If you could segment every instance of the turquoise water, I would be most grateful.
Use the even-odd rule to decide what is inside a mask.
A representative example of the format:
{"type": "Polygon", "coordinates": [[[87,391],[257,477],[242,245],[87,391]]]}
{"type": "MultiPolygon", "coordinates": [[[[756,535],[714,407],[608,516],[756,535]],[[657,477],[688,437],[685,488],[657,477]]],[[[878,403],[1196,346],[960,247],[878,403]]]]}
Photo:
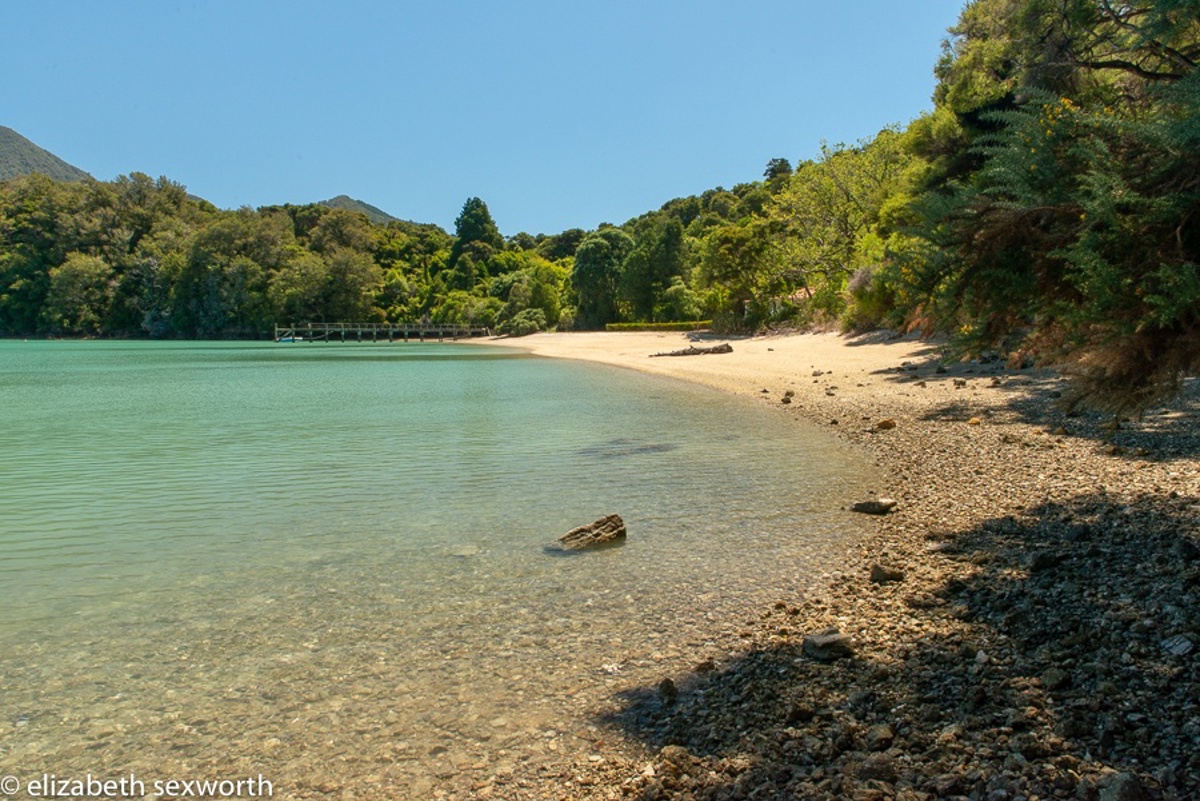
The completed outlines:
{"type": "Polygon", "coordinates": [[[825,436],[767,407],[680,383],[609,368],[530,357],[518,351],[458,344],[325,344],[0,341],[0,721],[0,771],[53,772],[134,765],[161,773],[173,765],[206,765],[217,774],[254,770],[288,783],[297,798],[316,774],[341,787],[400,787],[451,781],[438,768],[459,753],[459,774],[496,763],[500,751],[554,760],[572,751],[570,741],[549,750],[621,681],[648,681],[704,643],[713,621],[790,593],[831,564],[859,525],[840,509],[875,481],[861,459],[825,436]],[[611,512],[623,515],[631,533],[624,548],[572,557],[551,556],[542,547],[570,528],[611,512]],[[355,738],[373,766],[336,760],[355,738]],[[564,693],[555,678],[589,676],[564,693]]]}

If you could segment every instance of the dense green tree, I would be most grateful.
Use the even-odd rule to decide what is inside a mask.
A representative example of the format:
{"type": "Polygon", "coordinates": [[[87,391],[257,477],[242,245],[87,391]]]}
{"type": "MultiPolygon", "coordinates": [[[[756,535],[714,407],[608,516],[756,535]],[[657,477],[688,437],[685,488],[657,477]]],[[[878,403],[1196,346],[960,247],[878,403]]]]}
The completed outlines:
{"type": "Polygon", "coordinates": [[[553,236],[549,236],[538,245],[538,253],[550,261],[557,261],[574,256],[579,245],[587,235],[583,229],[573,228],[553,236]]]}
{"type": "Polygon", "coordinates": [[[269,301],[275,320],[284,323],[293,323],[303,321],[321,321],[324,316],[323,297],[331,279],[328,263],[318,254],[299,247],[293,247],[277,271],[270,276],[267,291],[269,301]]]}
{"type": "Polygon", "coordinates": [[[677,276],[672,279],[671,285],[663,292],[656,311],[655,318],[659,320],[670,321],[687,321],[700,320],[703,310],[701,300],[696,294],[684,281],[681,277],[677,276]]]}
{"type": "Polygon", "coordinates": [[[244,210],[221,216],[199,231],[193,241],[185,265],[174,286],[172,319],[178,330],[186,335],[208,337],[244,336],[269,328],[269,306],[267,300],[267,270],[277,268],[285,257],[284,243],[290,240],[291,230],[277,217],[244,210]]]}
{"type": "Polygon", "coordinates": [[[113,291],[113,268],[101,258],[77,253],[69,253],[64,263],[49,270],[50,287],[42,313],[48,329],[59,333],[78,334],[98,334],[108,313],[113,291]]]}
{"type": "Polygon", "coordinates": [[[375,230],[364,213],[343,209],[329,209],[319,219],[308,233],[309,246],[312,250],[328,255],[336,251],[352,251],[369,254],[375,250],[375,230]]]}
{"type": "Polygon", "coordinates": [[[770,314],[772,301],[785,293],[787,287],[781,280],[772,258],[770,241],[761,225],[750,226],[726,225],[712,231],[704,240],[699,269],[700,283],[709,290],[709,303],[724,325],[738,329],[755,328],[767,320],[770,314]]]}
{"type": "MultiPolygon", "coordinates": [[[[519,265],[503,272],[490,282],[489,295],[504,301],[504,306],[499,315],[499,324],[514,318],[529,310],[536,309],[541,313],[542,326],[548,325],[550,321],[557,322],[561,316],[563,292],[568,276],[567,268],[549,262],[532,251],[510,254],[519,265]]],[[[536,319],[526,315],[526,321],[536,319]]]]}
{"type": "Polygon", "coordinates": [[[451,290],[441,297],[441,301],[433,311],[431,317],[434,322],[440,324],[472,325],[494,328],[504,304],[497,298],[485,297],[459,290],[451,290]]]}
{"type": "Polygon", "coordinates": [[[455,222],[455,235],[459,243],[482,242],[497,250],[503,249],[504,242],[486,204],[479,197],[472,197],[467,200],[455,222]]]}
{"type": "Polygon", "coordinates": [[[629,255],[622,266],[619,293],[631,319],[645,321],[655,319],[655,312],[660,306],[663,292],[671,285],[672,280],[682,275],[685,268],[685,247],[683,227],[677,218],[667,217],[660,220],[659,224],[646,233],[641,241],[629,255]]]}
{"type": "Polygon", "coordinates": [[[924,250],[911,265],[913,297],[924,298],[943,326],[958,329],[964,349],[999,344],[1069,366],[1083,377],[1083,394],[1117,408],[1143,405],[1176,387],[1179,376],[1200,366],[1200,280],[1197,275],[1200,247],[1200,82],[1194,67],[1200,52],[1200,7],[1194,2],[1106,2],[1023,0],[978,0],[967,7],[939,69],[938,115],[952,114],[975,143],[971,170],[943,174],[922,201],[924,250]]]}
{"type": "Polygon", "coordinates": [[[773,193],[785,186],[789,177],[793,174],[793,168],[790,162],[784,158],[773,158],[768,163],[763,173],[768,192],[773,193]]]}
{"type": "Polygon", "coordinates": [[[519,233],[507,239],[506,246],[510,249],[527,251],[536,249],[538,245],[538,240],[533,236],[526,232],[519,232],[519,233]]]}
{"type": "Polygon", "coordinates": [[[376,296],[376,304],[389,322],[411,322],[417,319],[426,299],[421,290],[421,284],[399,269],[392,269],[384,272],[381,287],[376,296]]]}
{"type": "Polygon", "coordinates": [[[692,222],[702,214],[701,199],[693,195],[685,198],[678,198],[670,201],[663,205],[660,210],[677,218],[685,229],[689,228],[692,222]]]}
{"type": "Polygon", "coordinates": [[[135,252],[143,238],[151,233],[159,222],[165,219],[177,217],[183,213],[187,201],[186,188],[161,176],[157,181],[144,174],[135,172],[127,176],[120,176],[112,183],[115,194],[115,217],[124,242],[125,251],[130,254],[135,252]]]}
{"type": "Polygon", "coordinates": [[[14,252],[0,253],[0,333],[11,335],[32,333],[38,330],[42,309],[49,291],[49,275],[47,266],[37,257],[14,252]]]}
{"type": "Polygon", "coordinates": [[[3,207],[0,211],[0,307],[0,331],[7,333],[31,333],[38,329],[42,309],[49,291],[49,270],[65,260],[71,240],[65,223],[69,210],[79,203],[80,192],[76,187],[59,184],[39,173],[6,182],[3,188],[3,207]]]}
{"type": "Polygon", "coordinates": [[[853,147],[823,145],[820,160],[801,164],[784,188],[777,192],[768,213],[772,258],[767,261],[777,270],[776,282],[804,294],[813,313],[829,318],[837,318],[845,303],[844,291],[850,278],[857,270],[874,265],[882,255],[877,243],[883,210],[897,193],[906,191],[919,176],[908,170],[914,157],[908,152],[904,136],[888,128],[872,139],[853,147]]]}
{"type": "Polygon", "coordinates": [[[127,259],[120,275],[106,331],[110,333],[145,334],[156,337],[169,336],[175,329],[172,323],[173,296],[176,284],[185,267],[192,242],[199,227],[212,218],[213,210],[203,210],[188,203],[178,216],[167,216],[157,220],[150,234],[140,240],[136,253],[127,259]]]}
{"type": "Polygon", "coordinates": [[[479,197],[471,197],[465,203],[455,222],[455,239],[450,251],[447,268],[454,271],[461,256],[469,253],[478,266],[477,270],[485,273],[486,262],[491,255],[503,249],[504,241],[494,221],[486,204],[479,197]]]}
{"type": "Polygon", "coordinates": [[[350,249],[338,249],[327,256],[329,278],[323,307],[329,319],[347,321],[381,321],[383,316],[375,307],[375,295],[382,286],[383,272],[368,254],[350,249]]]}
{"type": "Polygon", "coordinates": [[[634,240],[622,230],[614,227],[606,227],[589,234],[580,244],[576,252],[571,281],[578,296],[577,324],[586,328],[599,328],[618,319],[618,288],[620,284],[622,266],[635,245],[634,240]]]}
{"type": "Polygon", "coordinates": [[[509,334],[515,336],[523,336],[544,330],[547,326],[547,320],[543,310],[535,308],[528,308],[509,319],[501,322],[498,327],[498,332],[502,334],[509,334]]]}

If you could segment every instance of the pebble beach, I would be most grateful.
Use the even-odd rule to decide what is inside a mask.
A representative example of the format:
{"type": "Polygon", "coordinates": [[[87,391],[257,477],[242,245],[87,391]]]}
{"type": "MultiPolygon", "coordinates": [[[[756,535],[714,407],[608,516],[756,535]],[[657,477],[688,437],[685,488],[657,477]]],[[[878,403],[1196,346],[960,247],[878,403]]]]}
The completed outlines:
{"type": "Polygon", "coordinates": [[[793,334],[729,340],[732,352],[655,358],[693,344],[684,333],[542,334],[494,342],[550,357],[589,360],[667,375],[756,399],[826,429],[876,460],[886,477],[876,496],[896,501],[887,514],[871,515],[867,536],[851,546],[839,570],[819,578],[809,590],[716,623],[706,646],[666,664],[657,680],[630,687],[618,682],[561,759],[528,761],[428,788],[432,796],[516,799],[1051,799],[1187,799],[1200,797],[1200,407],[1193,381],[1178,399],[1114,426],[1111,416],[1065,411],[1070,384],[1053,371],[992,360],[948,362],[937,343],[890,335],[793,334]]]}

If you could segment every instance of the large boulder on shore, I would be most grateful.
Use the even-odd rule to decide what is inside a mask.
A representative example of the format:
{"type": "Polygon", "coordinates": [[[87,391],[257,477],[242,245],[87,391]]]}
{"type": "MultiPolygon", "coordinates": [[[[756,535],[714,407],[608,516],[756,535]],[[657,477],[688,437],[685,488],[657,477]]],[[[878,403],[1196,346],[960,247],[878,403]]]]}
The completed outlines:
{"type": "Polygon", "coordinates": [[[621,517],[616,514],[610,514],[590,524],[577,527],[571,530],[559,538],[558,542],[560,547],[565,550],[580,550],[616,544],[625,540],[627,533],[626,527],[621,517]]]}

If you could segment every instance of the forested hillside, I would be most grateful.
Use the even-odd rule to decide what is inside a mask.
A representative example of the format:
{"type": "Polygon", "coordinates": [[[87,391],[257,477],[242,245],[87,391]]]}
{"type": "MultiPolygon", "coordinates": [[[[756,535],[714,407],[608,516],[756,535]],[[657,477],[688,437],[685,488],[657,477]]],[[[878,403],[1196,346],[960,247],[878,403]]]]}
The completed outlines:
{"type": "Polygon", "coordinates": [[[372,205],[343,194],[319,203],[323,206],[361,212],[367,215],[370,222],[382,225],[397,219],[372,205]]]}
{"type": "Polygon", "coordinates": [[[86,172],[64,161],[53,154],[36,145],[10,128],[0,126],[0,180],[33,173],[41,173],[57,180],[69,181],[84,180],[90,177],[86,172]]]}
{"type": "Polygon", "coordinates": [[[1054,0],[977,0],[967,4],[934,69],[938,80],[932,112],[851,145],[826,145],[811,162],[768,158],[762,179],[673,200],[622,225],[544,235],[501,235],[481,198],[467,199],[452,235],[435,226],[392,221],[376,224],[358,212],[315,205],[224,211],[190,198],[179,184],[136,174],[111,182],[59,183],[37,175],[0,184],[0,332],[7,334],[137,335],[199,337],[262,336],[275,321],[417,319],[469,323],[521,334],[545,328],[597,328],[613,322],[707,320],[728,331],[835,322],[852,329],[881,325],[953,332],[964,348],[990,347],[1075,367],[1118,404],[1145,402],[1200,365],[1200,77],[1200,0],[1054,0]]]}

